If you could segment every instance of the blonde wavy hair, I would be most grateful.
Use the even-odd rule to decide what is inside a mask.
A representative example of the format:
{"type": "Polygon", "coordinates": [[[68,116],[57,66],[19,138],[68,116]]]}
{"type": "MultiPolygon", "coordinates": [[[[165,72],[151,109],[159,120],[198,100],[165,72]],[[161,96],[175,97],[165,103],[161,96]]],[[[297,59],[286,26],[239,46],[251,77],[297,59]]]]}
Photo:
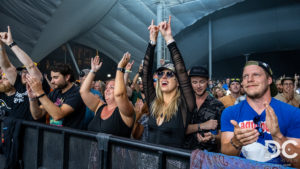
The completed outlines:
{"type": "Polygon", "coordinates": [[[151,114],[156,118],[157,118],[164,112],[163,116],[165,120],[163,121],[167,122],[175,115],[178,110],[178,108],[180,104],[180,99],[181,93],[178,86],[176,89],[176,93],[175,97],[173,97],[170,103],[170,104],[165,107],[164,104],[163,93],[162,93],[159,81],[158,82],[156,86],[156,97],[153,101],[151,105],[151,114]]]}

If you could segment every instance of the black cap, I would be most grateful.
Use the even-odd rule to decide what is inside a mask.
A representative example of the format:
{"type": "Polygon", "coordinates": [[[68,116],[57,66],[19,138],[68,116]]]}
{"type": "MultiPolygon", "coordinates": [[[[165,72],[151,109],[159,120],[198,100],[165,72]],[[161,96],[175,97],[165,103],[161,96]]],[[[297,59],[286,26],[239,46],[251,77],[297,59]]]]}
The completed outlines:
{"type": "Polygon", "coordinates": [[[209,77],[208,70],[206,68],[199,66],[196,66],[192,67],[189,73],[189,77],[196,76],[203,77],[207,77],[207,78],[209,77]]]}
{"type": "Polygon", "coordinates": [[[271,76],[272,80],[272,82],[270,86],[271,96],[274,97],[277,95],[278,91],[276,86],[273,80],[273,73],[269,65],[266,63],[259,61],[247,61],[244,67],[245,68],[247,66],[252,65],[256,65],[260,67],[271,76]]]}

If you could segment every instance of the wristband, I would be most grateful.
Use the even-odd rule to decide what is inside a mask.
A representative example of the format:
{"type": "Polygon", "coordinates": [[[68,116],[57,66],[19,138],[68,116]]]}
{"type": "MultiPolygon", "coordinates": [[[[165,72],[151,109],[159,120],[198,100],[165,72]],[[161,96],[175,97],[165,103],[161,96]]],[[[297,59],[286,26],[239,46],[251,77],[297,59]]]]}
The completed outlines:
{"type": "Polygon", "coordinates": [[[13,42],[9,45],[7,45],[11,48],[16,45],[17,45],[16,42],[13,42]]]}
{"type": "Polygon", "coordinates": [[[232,137],[230,141],[231,145],[237,150],[240,150],[242,148],[234,144],[232,140],[233,139],[232,137]]]}
{"type": "Polygon", "coordinates": [[[200,123],[198,123],[198,132],[201,132],[202,130],[200,127],[200,123]]]}
{"type": "Polygon", "coordinates": [[[36,98],[29,98],[29,101],[36,101],[38,99],[36,98]]]}
{"type": "Polygon", "coordinates": [[[90,72],[91,73],[97,74],[96,73],[95,71],[91,69],[90,72]]]}
{"type": "Polygon", "coordinates": [[[152,46],[156,45],[156,42],[155,42],[151,40],[149,42],[152,46]]]}
{"type": "Polygon", "coordinates": [[[36,99],[39,99],[47,94],[44,93],[42,94],[41,95],[36,97],[36,99]]]}
{"type": "Polygon", "coordinates": [[[125,69],[123,68],[119,68],[118,66],[117,70],[122,71],[120,72],[125,73],[125,69]]]}
{"type": "Polygon", "coordinates": [[[167,46],[176,40],[172,39],[166,42],[167,46]]]}

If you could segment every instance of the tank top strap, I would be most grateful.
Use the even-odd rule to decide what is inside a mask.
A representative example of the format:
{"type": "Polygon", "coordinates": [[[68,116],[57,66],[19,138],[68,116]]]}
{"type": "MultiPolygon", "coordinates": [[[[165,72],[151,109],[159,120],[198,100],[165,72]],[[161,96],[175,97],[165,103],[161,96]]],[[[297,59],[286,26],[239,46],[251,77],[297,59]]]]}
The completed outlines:
{"type": "Polygon", "coordinates": [[[96,116],[100,116],[101,113],[103,109],[107,104],[104,104],[100,106],[96,113],[96,116]]]}

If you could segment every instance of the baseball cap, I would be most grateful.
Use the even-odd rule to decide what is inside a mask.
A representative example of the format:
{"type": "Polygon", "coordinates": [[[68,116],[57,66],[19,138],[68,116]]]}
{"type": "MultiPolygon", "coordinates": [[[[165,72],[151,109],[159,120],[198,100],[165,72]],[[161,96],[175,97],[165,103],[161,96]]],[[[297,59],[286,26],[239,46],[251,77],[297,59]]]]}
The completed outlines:
{"type": "Polygon", "coordinates": [[[232,82],[236,82],[241,83],[240,79],[238,78],[231,78],[229,84],[230,86],[232,82]]]}
{"type": "Polygon", "coordinates": [[[208,78],[209,77],[208,70],[206,68],[199,66],[195,66],[193,67],[192,67],[189,73],[189,77],[195,76],[206,77],[208,78]]]}
{"type": "Polygon", "coordinates": [[[162,71],[166,69],[170,70],[174,73],[176,73],[175,68],[173,63],[167,63],[163,65],[156,70],[156,72],[162,71]]]}
{"type": "Polygon", "coordinates": [[[271,76],[272,80],[272,82],[270,86],[271,96],[274,97],[276,96],[278,92],[277,88],[273,79],[273,73],[270,67],[267,63],[260,61],[247,61],[244,67],[245,68],[247,66],[252,65],[256,65],[260,67],[271,76]]]}
{"type": "Polygon", "coordinates": [[[83,69],[79,72],[79,76],[82,77],[87,76],[89,74],[90,70],[91,69],[83,69]]]}

